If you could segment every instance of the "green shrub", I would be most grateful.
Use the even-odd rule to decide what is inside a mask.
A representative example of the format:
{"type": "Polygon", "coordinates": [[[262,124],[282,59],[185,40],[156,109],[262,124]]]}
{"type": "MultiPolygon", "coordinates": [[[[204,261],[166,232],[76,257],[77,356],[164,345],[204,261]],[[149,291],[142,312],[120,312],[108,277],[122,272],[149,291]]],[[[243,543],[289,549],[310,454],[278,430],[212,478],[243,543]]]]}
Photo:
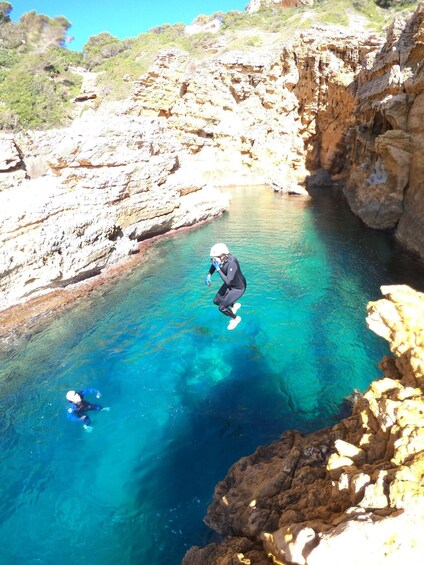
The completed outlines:
{"type": "Polygon", "coordinates": [[[70,100],[80,89],[81,78],[65,69],[63,62],[56,58],[58,52],[52,51],[41,56],[29,55],[11,69],[3,71],[0,76],[0,99],[2,103],[3,117],[12,115],[17,127],[33,129],[57,127],[66,124],[68,117],[70,100]]]}
{"type": "Polygon", "coordinates": [[[193,22],[193,24],[195,24],[201,26],[205,25],[214,19],[214,16],[210,16],[202,14],[201,14],[197,16],[193,22]]]}
{"type": "Polygon", "coordinates": [[[119,100],[123,99],[129,95],[133,88],[132,81],[136,79],[146,72],[148,66],[139,61],[134,60],[130,57],[119,59],[119,64],[104,65],[103,71],[100,71],[97,78],[97,84],[102,92],[102,96],[105,96],[112,100],[119,100]]]}
{"type": "Polygon", "coordinates": [[[12,6],[10,3],[6,2],[0,2],[0,23],[10,22],[10,14],[12,10],[12,6]]]}
{"type": "Polygon", "coordinates": [[[20,59],[19,55],[16,51],[8,49],[2,48],[0,48],[0,68],[10,68],[14,66],[19,60],[20,59]]]}
{"type": "Polygon", "coordinates": [[[409,7],[416,4],[417,4],[416,0],[375,0],[375,3],[380,7],[385,9],[392,8],[396,8],[394,9],[401,8],[409,7]]]}
{"type": "Polygon", "coordinates": [[[36,45],[39,50],[43,50],[53,45],[64,45],[67,31],[71,25],[69,21],[65,17],[61,16],[53,18],[40,14],[38,14],[33,10],[22,15],[19,21],[19,28],[25,32],[26,43],[30,46],[36,45]]]}
{"type": "Polygon", "coordinates": [[[91,68],[101,65],[106,60],[114,57],[126,49],[126,44],[106,31],[90,38],[83,48],[83,50],[85,57],[85,63],[91,68]]]}

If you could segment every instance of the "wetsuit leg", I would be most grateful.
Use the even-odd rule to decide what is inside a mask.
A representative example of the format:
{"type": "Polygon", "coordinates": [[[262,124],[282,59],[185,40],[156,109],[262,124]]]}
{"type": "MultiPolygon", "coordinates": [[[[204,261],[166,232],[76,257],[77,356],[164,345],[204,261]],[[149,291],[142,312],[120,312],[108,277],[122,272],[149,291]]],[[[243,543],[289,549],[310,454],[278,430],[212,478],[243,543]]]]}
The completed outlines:
{"type": "Polygon", "coordinates": [[[225,284],[223,284],[218,291],[213,300],[213,303],[219,307],[223,300],[229,289],[229,287],[225,284]]]}
{"type": "Polygon", "coordinates": [[[227,291],[218,304],[214,301],[219,307],[219,310],[225,315],[235,319],[236,315],[232,312],[231,307],[244,293],[246,291],[243,289],[233,289],[229,290],[227,286],[227,291]]]}
{"type": "Polygon", "coordinates": [[[83,414],[81,418],[80,419],[83,424],[87,426],[89,426],[91,425],[91,421],[89,416],[87,414],[83,414]]]}

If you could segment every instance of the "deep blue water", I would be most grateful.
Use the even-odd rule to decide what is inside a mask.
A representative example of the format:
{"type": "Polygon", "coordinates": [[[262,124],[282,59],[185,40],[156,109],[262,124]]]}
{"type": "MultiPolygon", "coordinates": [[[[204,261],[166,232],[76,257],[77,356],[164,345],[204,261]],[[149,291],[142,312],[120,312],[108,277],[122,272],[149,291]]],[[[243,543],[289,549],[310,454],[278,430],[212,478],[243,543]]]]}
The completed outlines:
{"type": "Polygon", "coordinates": [[[84,301],[0,362],[1,379],[0,406],[0,543],[2,564],[64,565],[82,562],[88,565],[178,565],[188,546],[208,543],[212,534],[202,523],[216,483],[224,477],[231,464],[294,427],[307,432],[336,422],[344,398],[356,388],[362,391],[380,374],[376,364],[388,350],[386,343],[365,328],[366,302],[380,297],[380,284],[406,283],[424,290],[424,270],[386,234],[368,230],[350,213],[338,192],[319,192],[309,201],[274,194],[269,188],[234,188],[232,209],[220,219],[155,243],[143,263],[105,293],[84,301]],[[209,265],[209,247],[217,241],[225,241],[240,261],[249,286],[240,311],[243,320],[235,331],[226,331],[227,321],[211,302],[220,282],[215,274],[211,289],[202,284],[209,265]],[[111,413],[94,413],[92,434],[65,419],[66,390],[96,386],[103,392],[102,404],[111,406],[111,413]]]}

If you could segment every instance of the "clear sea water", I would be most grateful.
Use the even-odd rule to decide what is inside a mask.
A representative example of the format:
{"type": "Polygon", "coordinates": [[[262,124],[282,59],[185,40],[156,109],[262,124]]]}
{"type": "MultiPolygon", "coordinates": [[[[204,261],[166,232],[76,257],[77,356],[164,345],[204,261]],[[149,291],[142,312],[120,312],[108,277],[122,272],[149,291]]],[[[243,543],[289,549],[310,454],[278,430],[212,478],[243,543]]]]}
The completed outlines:
{"type": "Polygon", "coordinates": [[[147,260],[104,293],[85,301],[0,361],[0,549],[2,565],[64,565],[83,562],[88,565],[176,565],[190,546],[207,544],[214,536],[202,522],[216,484],[236,460],[279,437],[285,430],[296,428],[306,432],[337,422],[344,398],[356,388],[362,391],[381,374],[376,364],[388,350],[386,343],[365,328],[366,302],[380,297],[380,284],[406,283],[424,290],[424,270],[393,241],[389,234],[368,230],[350,212],[338,192],[317,192],[310,201],[281,196],[264,187],[233,188],[233,204],[228,214],[202,226],[156,242],[147,260]],[[239,312],[243,321],[232,333],[226,330],[227,321],[211,302],[220,282],[215,274],[211,289],[204,285],[210,245],[224,240],[239,259],[249,284],[239,312]],[[90,386],[102,390],[102,404],[111,406],[111,412],[94,413],[92,434],[65,419],[65,391],[90,386]]]}

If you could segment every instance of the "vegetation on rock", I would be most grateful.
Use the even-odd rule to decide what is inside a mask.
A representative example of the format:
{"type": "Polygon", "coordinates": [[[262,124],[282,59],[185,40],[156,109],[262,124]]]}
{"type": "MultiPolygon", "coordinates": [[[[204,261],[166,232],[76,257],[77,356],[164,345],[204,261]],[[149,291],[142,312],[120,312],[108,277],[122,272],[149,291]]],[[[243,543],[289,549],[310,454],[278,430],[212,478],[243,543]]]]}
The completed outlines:
{"type": "Polygon", "coordinates": [[[7,130],[34,128],[49,128],[65,123],[69,112],[70,99],[79,91],[81,78],[70,70],[70,65],[82,63],[82,55],[65,49],[66,33],[71,24],[63,17],[50,18],[32,11],[23,15],[18,23],[14,23],[10,20],[11,4],[3,1],[0,5],[0,129],[7,130]]]}
{"type": "Polygon", "coordinates": [[[158,53],[167,48],[175,48],[186,51],[194,58],[202,58],[212,52],[234,50],[249,50],[277,46],[292,36],[295,31],[308,28],[313,24],[355,25],[359,18],[373,29],[380,29],[390,21],[395,11],[409,9],[417,3],[410,0],[356,0],[353,4],[347,0],[317,0],[313,6],[300,6],[284,9],[275,9],[268,4],[255,13],[232,11],[228,13],[218,12],[209,16],[200,14],[194,22],[200,27],[218,18],[220,23],[217,33],[201,32],[190,35],[185,32],[185,25],[181,23],[173,25],[163,24],[133,38],[121,40],[106,32],[91,37],[84,47],[82,53],[68,49],[67,44],[71,39],[66,37],[71,23],[63,16],[53,18],[31,11],[23,15],[16,24],[9,18],[14,6],[8,2],[0,2],[0,130],[45,129],[67,125],[76,115],[71,102],[80,91],[83,71],[97,72],[97,85],[101,93],[101,99],[122,99],[130,93],[133,81],[148,70],[158,53]]]}

